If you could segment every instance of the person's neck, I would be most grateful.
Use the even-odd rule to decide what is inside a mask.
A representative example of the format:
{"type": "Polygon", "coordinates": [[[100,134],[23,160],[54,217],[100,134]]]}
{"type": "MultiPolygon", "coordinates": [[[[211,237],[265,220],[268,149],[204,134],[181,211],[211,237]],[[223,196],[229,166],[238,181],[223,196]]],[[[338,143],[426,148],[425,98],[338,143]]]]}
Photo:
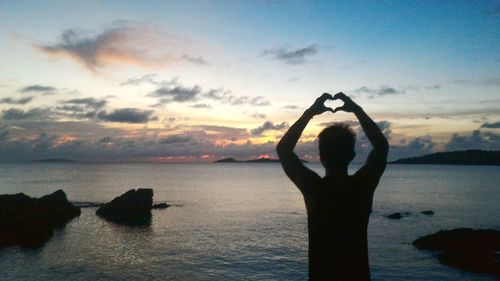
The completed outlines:
{"type": "Polygon", "coordinates": [[[347,165],[343,165],[341,166],[334,166],[326,167],[326,176],[337,177],[344,177],[348,176],[348,167],[347,165]]]}

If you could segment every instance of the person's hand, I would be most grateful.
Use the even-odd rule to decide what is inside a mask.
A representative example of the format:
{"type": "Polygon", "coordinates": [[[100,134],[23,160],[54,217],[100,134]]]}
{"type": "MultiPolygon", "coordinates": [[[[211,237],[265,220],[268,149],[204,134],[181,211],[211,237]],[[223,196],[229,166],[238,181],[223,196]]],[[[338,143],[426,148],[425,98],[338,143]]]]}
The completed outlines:
{"type": "Polygon", "coordinates": [[[324,104],[326,100],[332,100],[334,99],[331,94],[325,93],[324,94],[317,98],[313,104],[308,110],[308,112],[314,116],[319,115],[327,111],[329,111],[333,113],[334,111],[332,108],[328,107],[327,108],[324,104]]]}
{"type": "Polygon", "coordinates": [[[338,92],[333,98],[333,100],[337,100],[338,99],[344,102],[344,105],[341,106],[336,108],[332,111],[334,113],[338,111],[352,112],[356,112],[356,111],[361,109],[361,107],[355,103],[352,99],[341,92],[338,92]]]}

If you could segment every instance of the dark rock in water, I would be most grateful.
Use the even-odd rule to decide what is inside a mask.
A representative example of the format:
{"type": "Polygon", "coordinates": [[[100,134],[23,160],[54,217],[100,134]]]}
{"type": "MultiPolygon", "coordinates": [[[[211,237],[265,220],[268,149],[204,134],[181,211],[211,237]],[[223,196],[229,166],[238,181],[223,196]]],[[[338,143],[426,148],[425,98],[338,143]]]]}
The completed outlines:
{"type": "Polygon", "coordinates": [[[419,213],[426,215],[432,215],[435,213],[431,210],[427,210],[429,211],[422,211],[419,213]]]}
{"type": "Polygon", "coordinates": [[[157,203],[159,204],[154,204],[152,207],[152,209],[165,209],[171,206],[165,203],[157,203]]]}
{"type": "Polygon", "coordinates": [[[396,213],[394,213],[387,216],[386,217],[390,219],[400,219],[404,216],[410,215],[409,214],[409,212],[401,212],[403,213],[398,212],[396,213]]]}
{"type": "Polygon", "coordinates": [[[431,250],[440,252],[437,257],[442,264],[459,268],[468,271],[491,274],[496,277],[500,277],[500,231],[494,230],[476,230],[468,228],[463,228],[446,231],[442,230],[434,234],[422,237],[414,241],[413,245],[419,249],[431,250]]]}
{"type": "Polygon", "coordinates": [[[80,215],[80,209],[71,204],[67,199],[65,194],[61,189],[51,194],[38,198],[32,198],[22,193],[10,195],[0,195],[0,247],[15,245],[19,245],[29,247],[37,247],[41,245],[52,237],[54,228],[58,228],[63,226],[72,219],[80,215]]]}
{"type": "Polygon", "coordinates": [[[100,207],[96,212],[97,215],[107,220],[118,223],[130,225],[148,225],[151,221],[151,214],[153,191],[152,189],[132,189],[100,207]]]}

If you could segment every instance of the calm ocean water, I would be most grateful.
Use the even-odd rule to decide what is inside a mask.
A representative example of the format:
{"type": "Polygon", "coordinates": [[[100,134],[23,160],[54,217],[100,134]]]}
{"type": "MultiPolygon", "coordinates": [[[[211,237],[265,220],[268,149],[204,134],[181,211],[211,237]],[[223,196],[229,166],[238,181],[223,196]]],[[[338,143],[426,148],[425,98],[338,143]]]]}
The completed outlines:
{"type": "MultiPolygon", "coordinates": [[[[0,194],[23,192],[31,196],[41,196],[62,188],[71,201],[105,202],[133,187],[154,188],[154,200],[176,205],[165,210],[153,211],[153,221],[151,227],[127,227],[106,222],[95,216],[95,208],[82,208],[82,215],[65,226],[43,247],[37,250],[27,250],[13,247],[0,250],[0,280],[307,280],[307,231],[305,207],[300,193],[286,177],[278,164],[0,164],[0,194]]],[[[500,229],[500,167],[413,165],[389,165],[375,194],[373,211],[369,227],[369,245],[372,280],[494,280],[487,276],[469,273],[440,265],[430,252],[418,251],[410,244],[415,238],[444,229],[463,227],[500,229]],[[384,215],[408,210],[412,215],[401,220],[388,220],[384,215]],[[418,213],[425,210],[434,210],[435,216],[426,216],[418,213]]],[[[323,173],[320,165],[310,164],[319,174],[323,173]]],[[[359,167],[354,166],[351,173],[359,167]]]]}

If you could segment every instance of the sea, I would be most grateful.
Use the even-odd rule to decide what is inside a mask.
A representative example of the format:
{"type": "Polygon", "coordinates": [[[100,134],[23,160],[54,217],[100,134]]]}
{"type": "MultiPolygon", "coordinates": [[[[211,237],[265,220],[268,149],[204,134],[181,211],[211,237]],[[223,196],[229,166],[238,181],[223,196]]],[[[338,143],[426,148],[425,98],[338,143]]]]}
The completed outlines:
{"type": "MultiPolygon", "coordinates": [[[[82,214],[62,228],[43,246],[37,249],[14,247],[0,249],[0,280],[307,280],[307,216],[302,195],[285,175],[278,163],[149,164],[25,163],[15,164],[0,164],[0,194],[22,193],[37,197],[63,189],[70,201],[100,203],[108,201],[132,188],[153,188],[155,202],[166,202],[172,206],[163,210],[153,210],[151,226],[133,227],[114,224],[95,216],[96,207],[82,208],[82,214]]],[[[500,166],[399,165],[391,164],[387,168],[376,191],[368,232],[370,267],[373,280],[496,280],[490,276],[467,272],[440,264],[435,257],[435,253],[417,250],[412,244],[415,239],[441,230],[465,227],[500,230],[500,166]],[[400,220],[390,220],[386,216],[395,212],[410,212],[400,220]],[[434,210],[434,215],[423,215],[420,211],[434,210]]],[[[323,177],[324,172],[320,164],[306,164],[323,177]]],[[[353,164],[349,173],[353,173],[361,166],[353,164]]]]}

